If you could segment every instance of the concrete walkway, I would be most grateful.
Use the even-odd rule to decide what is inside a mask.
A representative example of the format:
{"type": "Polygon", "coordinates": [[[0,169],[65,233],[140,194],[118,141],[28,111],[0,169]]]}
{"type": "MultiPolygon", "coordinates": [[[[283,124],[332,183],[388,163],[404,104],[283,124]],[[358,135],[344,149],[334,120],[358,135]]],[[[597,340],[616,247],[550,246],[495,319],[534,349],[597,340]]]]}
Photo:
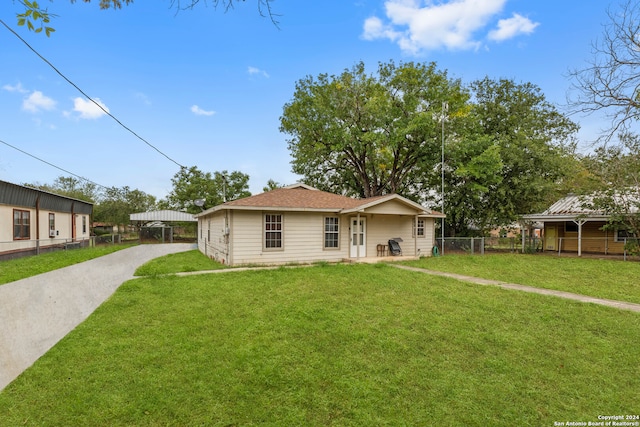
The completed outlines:
{"type": "Polygon", "coordinates": [[[6,284],[0,286],[0,391],[84,320],[116,290],[122,283],[133,278],[133,274],[138,267],[148,261],[167,254],[196,249],[195,244],[159,244],[136,246],[85,262],[6,284]]]}
{"type": "Polygon", "coordinates": [[[592,303],[636,312],[640,312],[640,304],[598,298],[577,294],[561,291],[539,288],[523,285],[479,278],[457,274],[424,269],[395,264],[387,264],[397,268],[428,274],[452,278],[458,280],[483,285],[490,285],[497,286],[502,288],[546,295],[569,299],[586,303],[592,303]]]}

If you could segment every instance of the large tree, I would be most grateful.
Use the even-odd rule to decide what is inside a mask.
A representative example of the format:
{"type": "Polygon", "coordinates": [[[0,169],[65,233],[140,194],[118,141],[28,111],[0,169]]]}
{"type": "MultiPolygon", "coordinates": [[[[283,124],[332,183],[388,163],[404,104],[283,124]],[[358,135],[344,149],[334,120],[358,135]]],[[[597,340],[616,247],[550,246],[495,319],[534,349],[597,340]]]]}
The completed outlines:
{"type": "MultiPolygon", "coordinates": [[[[18,26],[26,26],[29,30],[38,33],[44,31],[48,37],[56,30],[49,25],[51,21],[56,15],[48,11],[48,8],[43,8],[36,0],[17,0],[22,7],[23,11],[17,14],[18,26]]],[[[271,5],[272,0],[256,0],[258,9],[261,16],[268,16],[275,26],[277,25],[276,16],[272,10],[271,5]]],[[[134,0],[98,0],[100,9],[120,9],[124,5],[132,4],[134,0]]],[[[170,0],[170,7],[180,10],[192,9],[202,1],[198,0],[170,0]]],[[[215,9],[220,5],[226,10],[232,9],[236,3],[243,2],[247,0],[206,0],[201,3],[212,4],[215,9]]],[[[89,4],[92,0],[82,0],[84,2],[89,4]]],[[[73,4],[77,0],[70,0],[73,4]]]]}
{"type": "Polygon", "coordinates": [[[456,232],[464,231],[465,224],[481,230],[511,223],[524,213],[539,211],[556,199],[563,180],[568,177],[571,160],[575,147],[574,137],[579,127],[548,102],[538,86],[528,83],[518,83],[508,79],[493,80],[487,78],[473,82],[470,86],[474,101],[467,116],[468,122],[465,128],[452,132],[450,163],[446,170],[451,172],[450,184],[446,187],[446,197],[458,202],[446,211],[456,232]],[[467,216],[465,220],[454,220],[458,216],[467,216]],[[467,185],[470,179],[473,185],[467,185]],[[470,210],[475,205],[477,209],[470,210]]]}
{"type": "Polygon", "coordinates": [[[201,208],[194,202],[201,200],[205,209],[222,203],[251,195],[248,189],[249,176],[238,171],[230,172],[226,171],[211,173],[202,171],[194,166],[189,168],[183,167],[172,177],[173,189],[165,200],[160,202],[161,207],[194,213],[200,212],[201,208]]]}
{"type": "MultiPolygon", "coordinates": [[[[606,228],[626,231],[631,236],[640,237],[640,137],[636,134],[625,133],[621,135],[619,144],[598,147],[593,153],[585,158],[583,162],[591,174],[591,181],[596,183],[590,192],[584,203],[587,207],[605,212],[611,216],[606,228]]],[[[627,248],[635,252],[640,252],[640,248],[637,240],[630,240],[627,248]]]]}
{"type": "Polygon", "coordinates": [[[156,205],[156,198],[138,189],[131,190],[127,185],[121,188],[111,187],[104,190],[97,205],[95,206],[93,220],[113,224],[128,224],[130,221],[130,214],[138,212],[145,212],[155,209],[156,205]]]}
{"type": "Polygon", "coordinates": [[[24,185],[60,195],[89,202],[94,203],[99,199],[100,193],[98,187],[98,185],[92,182],[70,176],[69,177],[59,176],[54,180],[53,184],[40,184],[42,183],[24,184],[24,185]]]}
{"type": "Polygon", "coordinates": [[[324,190],[363,197],[370,197],[390,193],[397,193],[414,198],[426,175],[430,174],[440,158],[440,119],[445,101],[453,113],[464,108],[469,96],[459,81],[449,78],[446,72],[437,69],[436,64],[404,63],[380,63],[376,75],[367,75],[364,64],[360,62],[339,76],[322,74],[316,79],[309,76],[297,82],[293,99],[284,106],[280,130],[290,135],[288,145],[292,155],[293,172],[304,176],[307,183],[324,190]]]}
{"type": "Polygon", "coordinates": [[[625,132],[637,122],[640,111],[640,40],[640,3],[634,0],[627,0],[616,10],[608,9],[609,22],[603,27],[603,35],[592,44],[592,57],[584,68],[572,70],[573,88],[569,101],[575,111],[588,114],[598,112],[603,112],[610,121],[609,127],[605,129],[601,137],[608,141],[616,137],[619,132],[625,132]]]}

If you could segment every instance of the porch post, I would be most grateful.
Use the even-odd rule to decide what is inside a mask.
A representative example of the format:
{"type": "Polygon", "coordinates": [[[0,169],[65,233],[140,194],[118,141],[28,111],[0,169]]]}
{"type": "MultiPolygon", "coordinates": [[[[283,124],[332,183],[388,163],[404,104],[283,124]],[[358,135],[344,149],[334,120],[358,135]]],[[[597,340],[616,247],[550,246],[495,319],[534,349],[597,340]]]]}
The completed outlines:
{"type": "Polygon", "coordinates": [[[356,241],[356,258],[359,259],[360,257],[360,234],[362,231],[362,229],[360,221],[360,212],[357,213],[356,230],[356,237],[355,235],[356,241]]]}
{"type": "Polygon", "coordinates": [[[578,254],[579,258],[581,256],[582,242],[582,226],[586,221],[582,219],[575,219],[577,220],[572,221],[578,225],[578,254]]]}
{"type": "MultiPolygon", "coordinates": [[[[414,218],[414,256],[418,257],[417,243],[418,233],[418,216],[417,214],[414,218]]],[[[425,232],[426,234],[426,229],[425,232]]]]}

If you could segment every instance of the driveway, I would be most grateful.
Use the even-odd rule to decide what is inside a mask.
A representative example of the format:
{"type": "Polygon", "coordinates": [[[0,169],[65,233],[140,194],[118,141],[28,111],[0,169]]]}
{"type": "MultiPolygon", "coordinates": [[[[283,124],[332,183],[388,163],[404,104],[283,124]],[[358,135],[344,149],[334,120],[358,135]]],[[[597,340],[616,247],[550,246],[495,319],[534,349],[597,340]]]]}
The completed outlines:
{"type": "Polygon", "coordinates": [[[100,305],[111,296],[122,283],[133,278],[133,274],[138,267],[148,261],[168,254],[195,249],[196,244],[159,244],[136,246],[85,262],[6,284],[0,286],[0,391],[84,320],[100,305]]]}

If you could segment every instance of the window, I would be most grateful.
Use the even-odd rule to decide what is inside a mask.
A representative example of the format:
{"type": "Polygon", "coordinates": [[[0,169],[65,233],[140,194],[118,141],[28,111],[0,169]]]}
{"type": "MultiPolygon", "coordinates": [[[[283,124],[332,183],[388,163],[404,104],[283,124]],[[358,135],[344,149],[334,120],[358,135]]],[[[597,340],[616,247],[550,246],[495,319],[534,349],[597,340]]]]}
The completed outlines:
{"type": "Polygon", "coordinates": [[[283,247],[282,234],[282,214],[266,214],[265,217],[265,245],[264,245],[266,249],[278,249],[283,247]]]}
{"type": "Polygon", "coordinates": [[[339,217],[326,217],[324,223],[324,248],[339,248],[339,217]]]}
{"type": "MultiPolygon", "coordinates": [[[[425,237],[425,224],[424,219],[418,219],[417,222],[417,237],[425,237]]],[[[415,237],[416,235],[416,221],[412,222],[412,236],[415,237]]]]}
{"type": "Polygon", "coordinates": [[[87,230],[87,218],[88,217],[84,216],[82,218],[82,233],[85,234],[86,234],[87,230]]]}
{"type": "Polygon", "coordinates": [[[635,239],[636,237],[631,233],[625,230],[615,230],[615,234],[614,239],[615,242],[624,242],[626,238],[627,239],[635,239]]]}
{"type": "Polygon", "coordinates": [[[14,210],[14,229],[13,236],[14,240],[25,240],[30,238],[30,211],[14,210]]]}
{"type": "Polygon", "coordinates": [[[569,221],[565,222],[565,232],[578,232],[578,224],[572,221],[569,221]]]}
{"type": "Polygon", "coordinates": [[[55,227],[55,214],[53,213],[49,213],[49,237],[53,238],[56,234],[55,227]]]}

